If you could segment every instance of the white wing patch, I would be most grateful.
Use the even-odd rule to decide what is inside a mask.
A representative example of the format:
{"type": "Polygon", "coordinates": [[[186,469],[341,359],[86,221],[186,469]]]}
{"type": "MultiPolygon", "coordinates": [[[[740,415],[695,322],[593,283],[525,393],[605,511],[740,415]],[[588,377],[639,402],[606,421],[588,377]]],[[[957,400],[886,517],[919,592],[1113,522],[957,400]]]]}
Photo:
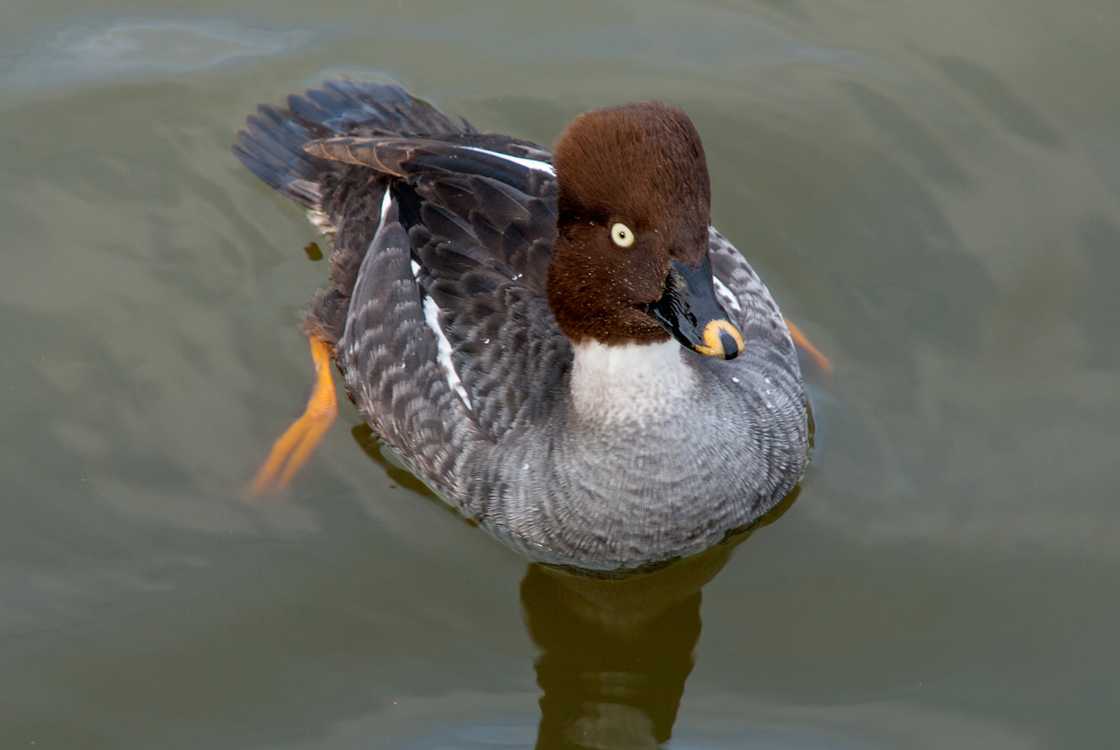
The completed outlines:
{"type": "Polygon", "coordinates": [[[742,307],[740,302],[731,290],[718,278],[713,275],[713,280],[716,293],[720,300],[737,313],[742,313],[742,307]]]}
{"type": "Polygon", "coordinates": [[[473,151],[497,157],[520,165],[533,170],[545,172],[551,175],[555,176],[555,168],[550,164],[543,161],[523,158],[476,147],[463,146],[464,149],[473,151]]]}
{"type": "Polygon", "coordinates": [[[452,363],[450,342],[444,334],[439,323],[439,308],[433,299],[429,296],[424,296],[423,307],[425,321],[436,337],[438,349],[438,361],[446,373],[448,384],[464,403],[469,410],[473,408],[467,393],[452,363]]]}
{"type": "MultiPolygon", "coordinates": [[[[448,384],[463,402],[469,410],[473,408],[466,390],[454,367],[451,357],[451,346],[439,323],[439,308],[435,301],[428,295],[424,295],[423,304],[424,320],[437,339],[437,358],[447,377],[448,384]]],[[[387,186],[381,208],[381,220],[383,224],[392,206],[392,200],[390,191],[387,186]]],[[[410,265],[413,278],[417,280],[422,267],[417,260],[412,259],[410,265]]]]}
{"type": "MultiPolygon", "coordinates": [[[[450,342],[444,334],[439,323],[439,307],[430,296],[424,295],[423,302],[423,310],[425,322],[437,339],[437,359],[445,373],[450,387],[469,409],[473,408],[468,395],[452,363],[450,342]]],[[[383,227],[393,204],[390,188],[386,186],[380,212],[380,218],[383,227]]],[[[417,260],[412,259],[410,266],[414,279],[418,278],[421,268],[417,260]]],[[[370,246],[371,250],[376,244],[376,236],[370,246]]],[[[381,226],[377,232],[381,233],[381,226]]]]}
{"type": "Polygon", "coordinates": [[[392,198],[389,186],[386,184],[380,212],[380,222],[384,223],[392,205],[392,198]]]}

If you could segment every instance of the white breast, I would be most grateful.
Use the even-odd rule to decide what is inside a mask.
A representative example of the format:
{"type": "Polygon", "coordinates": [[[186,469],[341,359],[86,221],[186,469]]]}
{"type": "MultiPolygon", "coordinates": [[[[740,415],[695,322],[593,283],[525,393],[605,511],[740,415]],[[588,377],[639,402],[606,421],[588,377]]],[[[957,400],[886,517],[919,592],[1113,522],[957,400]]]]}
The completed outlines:
{"type": "Polygon", "coordinates": [[[675,340],[662,343],[609,346],[593,341],[575,344],[570,388],[575,410],[582,416],[600,422],[642,422],[666,410],[666,405],[676,400],[691,398],[696,381],[695,375],[681,357],[688,354],[675,340]]]}

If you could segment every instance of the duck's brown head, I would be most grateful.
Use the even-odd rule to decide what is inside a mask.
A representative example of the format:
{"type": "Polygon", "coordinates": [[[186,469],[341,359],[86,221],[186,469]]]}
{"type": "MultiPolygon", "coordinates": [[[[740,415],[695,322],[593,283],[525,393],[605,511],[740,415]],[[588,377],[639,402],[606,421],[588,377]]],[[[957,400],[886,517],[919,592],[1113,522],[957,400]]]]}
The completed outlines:
{"type": "Polygon", "coordinates": [[[570,124],[557,143],[554,160],[559,184],[558,233],[548,276],[548,300],[561,329],[575,343],[591,339],[607,345],[661,342],[673,336],[684,346],[706,355],[733,359],[743,348],[742,335],[716,300],[709,258],[710,184],[703,147],[694,125],[682,110],[652,101],[584,113],[570,124]]]}

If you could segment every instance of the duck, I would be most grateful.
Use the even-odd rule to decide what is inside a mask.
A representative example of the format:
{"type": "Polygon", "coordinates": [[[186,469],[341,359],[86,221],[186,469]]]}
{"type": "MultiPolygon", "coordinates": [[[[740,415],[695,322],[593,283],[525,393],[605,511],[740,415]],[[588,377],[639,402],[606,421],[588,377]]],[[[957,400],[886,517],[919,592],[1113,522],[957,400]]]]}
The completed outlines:
{"type": "Polygon", "coordinates": [[[331,365],[342,374],[345,392],[377,437],[403,464],[460,514],[532,561],[587,570],[633,570],[702,552],[762,517],[798,486],[810,459],[810,415],[796,344],[827,361],[782,314],[767,287],[741,252],[711,224],[711,185],[701,136],[684,110],[656,100],[585,111],[565,127],[552,149],[516,137],[483,132],[393,84],[338,80],[287,98],[286,106],[261,105],[238,134],[232,152],[261,181],[302,206],[329,243],[329,280],[310,302],[303,326],[317,374],[305,411],[273,445],[252,484],[254,493],[270,493],[289,485],[339,413],[331,365]]]}

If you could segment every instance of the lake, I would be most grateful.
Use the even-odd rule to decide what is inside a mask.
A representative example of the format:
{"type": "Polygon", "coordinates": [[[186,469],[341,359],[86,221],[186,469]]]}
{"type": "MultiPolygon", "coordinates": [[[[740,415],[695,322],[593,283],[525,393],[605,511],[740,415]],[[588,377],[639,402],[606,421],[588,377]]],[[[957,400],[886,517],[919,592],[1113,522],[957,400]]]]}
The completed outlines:
{"type": "Polygon", "coordinates": [[[102,0],[78,11],[60,0],[7,0],[0,26],[0,225],[8,232],[0,280],[5,355],[0,364],[0,748],[631,748],[813,750],[828,748],[1098,748],[1116,745],[1120,616],[1120,95],[1120,6],[1111,0],[942,2],[659,0],[545,3],[199,1],[189,10],[167,0],[102,0]],[[229,152],[237,130],[253,108],[337,76],[393,80],[480,127],[550,144],[571,116],[593,107],[658,97],[687,109],[704,139],[713,183],[713,220],[760,272],[784,310],[833,360],[833,373],[805,367],[817,427],[814,460],[800,491],[769,524],[695,559],[626,581],[588,579],[530,565],[458,517],[382,454],[350,404],[285,497],[248,503],[242,491],[273,440],[302,407],[313,375],[298,322],[327,268],[303,251],[317,237],[299,210],[253,178],[229,152]]]}

